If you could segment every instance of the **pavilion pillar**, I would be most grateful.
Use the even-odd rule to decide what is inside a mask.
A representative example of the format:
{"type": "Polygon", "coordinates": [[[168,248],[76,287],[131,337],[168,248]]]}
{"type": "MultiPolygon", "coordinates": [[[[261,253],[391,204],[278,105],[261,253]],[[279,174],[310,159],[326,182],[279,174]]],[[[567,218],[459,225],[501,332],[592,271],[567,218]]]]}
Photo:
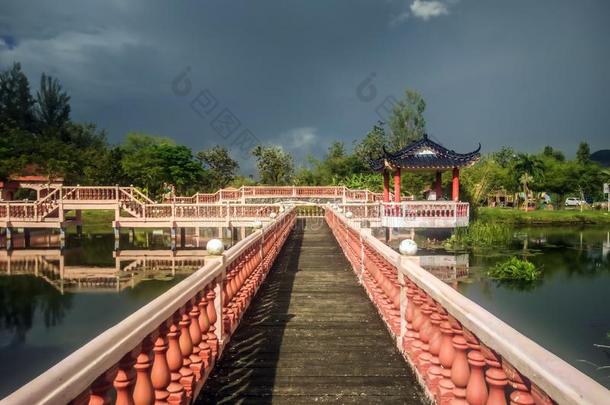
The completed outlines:
{"type": "Polygon", "coordinates": [[[436,199],[439,200],[442,198],[442,173],[439,171],[436,172],[435,187],[436,199]]]}
{"type": "Polygon", "coordinates": [[[452,191],[452,200],[455,201],[459,201],[459,169],[456,167],[454,167],[453,170],[452,191]]]}
{"type": "Polygon", "coordinates": [[[383,170],[383,187],[384,185],[383,192],[383,202],[386,203],[390,202],[389,189],[389,174],[387,170],[383,170]]]}
{"type": "Polygon", "coordinates": [[[398,167],[394,173],[394,201],[398,203],[401,201],[400,185],[401,181],[401,169],[399,168],[398,167]]]}

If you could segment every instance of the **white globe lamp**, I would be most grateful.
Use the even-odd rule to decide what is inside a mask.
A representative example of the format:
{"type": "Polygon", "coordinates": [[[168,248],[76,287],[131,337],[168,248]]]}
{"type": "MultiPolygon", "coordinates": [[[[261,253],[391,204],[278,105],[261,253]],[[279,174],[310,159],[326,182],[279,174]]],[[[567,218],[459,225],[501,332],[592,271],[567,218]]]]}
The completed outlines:
{"type": "Polygon", "coordinates": [[[405,239],[400,242],[399,247],[399,252],[403,255],[405,255],[412,256],[416,254],[418,249],[417,245],[415,241],[411,239],[405,239]]]}
{"type": "Polygon", "coordinates": [[[210,255],[221,255],[224,251],[224,246],[221,240],[217,239],[212,239],[207,242],[206,247],[207,253],[210,255]]]}

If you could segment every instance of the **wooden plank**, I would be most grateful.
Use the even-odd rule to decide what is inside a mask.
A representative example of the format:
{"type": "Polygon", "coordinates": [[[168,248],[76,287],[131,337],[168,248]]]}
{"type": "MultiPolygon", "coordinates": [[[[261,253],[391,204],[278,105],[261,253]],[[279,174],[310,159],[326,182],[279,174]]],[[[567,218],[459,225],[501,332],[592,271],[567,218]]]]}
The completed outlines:
{"type": "Polygon", "coordinates": [[[390,336],[356,278],[351,268],[326,225],[310,229],[300,223],[293,232],[279,256],[267,280],[254,301],[196,403],[200,404],[215,403],[297,404],[326,403],[359,404],[422,404],[426,402],[422,389],[396,349],[390,336]]]}

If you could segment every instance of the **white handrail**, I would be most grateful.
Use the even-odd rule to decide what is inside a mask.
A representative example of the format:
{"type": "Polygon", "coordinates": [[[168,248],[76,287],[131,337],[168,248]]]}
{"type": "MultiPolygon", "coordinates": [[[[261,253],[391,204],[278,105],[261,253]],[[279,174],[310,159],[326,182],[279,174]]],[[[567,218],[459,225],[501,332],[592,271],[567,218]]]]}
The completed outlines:
{"type": "MultiPolygon", "coordinates": [[[[179,309],[216,278],[223,274],[230,261],[263,238],[265,230],[290,218],[292,208],[284,212],[273,222],[267,224],[260,230],[253,233],[223,254],[222,260],[212,260],[194,273],[119,323],[95,338],[45,372],[4,399],[1,403],[12,404],[58,404],[70,402],[90,386],[102,374],[114,366],[128,353],[136,347],[179,309]]],[[[217,314],[221,320],[223,314],[217,314]]]]}
{"type": "Polygon", "coordinates": [[[405,276],[423,290],[484,344],[491,348],[513,365],[517,370],[541,388],[555,401],[560,404],[589,405],[596,405],[609,402],[610,391],[565,361],[542,347],[448,285],[421,267],[412,260],[405,258],[370,234],[363,231],[341,213],[328,210],[344,227],[350,228],[360,235],[362,242],[369,245],[389,263],[396,267],[397,271],[405,276]]]}

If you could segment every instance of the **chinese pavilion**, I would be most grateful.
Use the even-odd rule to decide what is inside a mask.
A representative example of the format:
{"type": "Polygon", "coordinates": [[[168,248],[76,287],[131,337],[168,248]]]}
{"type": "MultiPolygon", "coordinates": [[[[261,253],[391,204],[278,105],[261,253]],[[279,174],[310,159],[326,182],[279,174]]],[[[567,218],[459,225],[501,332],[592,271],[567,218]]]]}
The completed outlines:
{"type": "Polygon", "coordinates": [[[389,185],[391,172],[394,178],[394,202],[401,202],[400,192],[401,170],[414,171],[436,171],[436,177],[434,187],[437,199],[441,199],[442,193],[441,178],[442,172],[451,170],[453,175],[452,188],[452,201],[459,201],[459,172],[461,168],[468,167],[477,162],[480,157],[480,143],[476,150],[463,154],[450,150],[431,140],[424,134],[421,140],[413,142],[397,152],[390,153],[385,150],[383,156],[369,163],[373,171],[383,172],[384,185],[383,202],[390,202],[389,185]]]}

